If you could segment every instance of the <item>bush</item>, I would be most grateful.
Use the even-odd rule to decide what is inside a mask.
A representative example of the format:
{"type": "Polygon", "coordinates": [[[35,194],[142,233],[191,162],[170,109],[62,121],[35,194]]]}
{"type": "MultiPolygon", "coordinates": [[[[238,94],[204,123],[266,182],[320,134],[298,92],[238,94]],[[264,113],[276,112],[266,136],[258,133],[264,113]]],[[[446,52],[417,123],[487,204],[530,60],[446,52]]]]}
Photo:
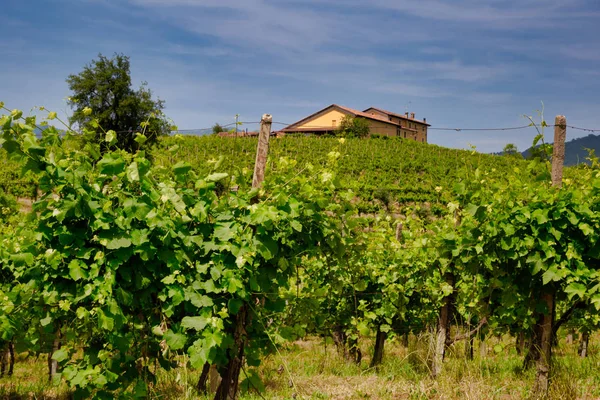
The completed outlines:
{"type": "Polygon", "coordinates": [[[6,193],[0,189],[0,215],[4,221],[5,217],[6,218],[16,214],[18,211],[18,205],[16,199],[11,195],[6,193]]]}
{"type": "Polygon", "coordinates": [[[361,138],[368,137],[370,133],[369,125],[366,119],[362,118],[355,118],[350,115],[347,115],[341,120],[340,125],[336,131],[336,136],[348,138],[352,138],[356,137],[361,138]]]}

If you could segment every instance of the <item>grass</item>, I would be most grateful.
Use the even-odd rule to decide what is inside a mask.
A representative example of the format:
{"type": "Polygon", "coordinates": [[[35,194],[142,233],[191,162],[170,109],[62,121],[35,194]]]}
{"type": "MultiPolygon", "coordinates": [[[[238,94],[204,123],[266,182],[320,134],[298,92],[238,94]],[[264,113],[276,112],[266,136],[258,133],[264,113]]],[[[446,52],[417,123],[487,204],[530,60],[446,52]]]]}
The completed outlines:
{"type": "MultiPolygon", "coordinates": [[[[512,339],[492,337],[486,340],[483,351],[480,344],[476,344],[474,360],[470,361],[464,357],[464,341],[449,349],[442,376],[435,380],[429,378],[428,359],[428,338],[424,336],[419,338],[411,337],[408,349],[395,340],[388,341],[383,364],[376,369],[368,367],[372,343],[367,338],[361,342],[364,356],[360,366],[343,360],[332,344],[316,338],[291,343],[280,349],[280,353],[267,356],[258,371],[266,389],[261,395],[251,388],[240,396],[241,400],[280,399],[440,399],[527,399],[536,371],[521,371],[522,357],[516,354],[512,339]],[[501,351],[496,344],[503,344],[501,351]]],[[[555,351],[553,379],[549,399],[600,399],[600,359],[597,346],[590,346],[590,356],[583,360],[576,355],[576,345],[561,344],[555,351]]],[[[53,384],[47,382],[45,358],[17,360],[14,377],[0,379],[0,399],[65,399],[70,396],[65,383],[53,384]]],[[[156,384],[151,388],[150,397],[156,399],[210,399],[198,395],[194,389],[200,372],[183,367],[170,372],[159,370],[156,384]]]]}

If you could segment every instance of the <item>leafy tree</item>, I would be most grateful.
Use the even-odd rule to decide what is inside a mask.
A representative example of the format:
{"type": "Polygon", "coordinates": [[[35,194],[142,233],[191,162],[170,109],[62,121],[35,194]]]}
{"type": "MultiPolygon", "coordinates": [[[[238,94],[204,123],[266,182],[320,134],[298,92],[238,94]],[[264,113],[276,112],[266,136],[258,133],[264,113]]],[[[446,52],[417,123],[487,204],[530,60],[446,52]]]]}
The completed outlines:
{"type": "Polygon", "coordinates": [[[215,123],[212,128],[212,132],[213,134],[217,134],[221,132],[225,132],[226,131],[219,123],[215,123]]]}
{"type": "Polygon", "coordinates": [[[359,138],[368,137],[370,132],[370,128],[368,122],[363,118],[352,117],[351,115],[346,115],[340,122],[340,124],[336,131],[336,136],[347,137],[357,137],[359,138]]]}
{"type": "Polygon", "coordinates": [[[155,142],[158,136],[168,134],[170,127],[162,111],[164,107],[164,101],[159,99],[153,100],[151,91],[144,81],[136,91],[132,88],[130,72],[130,61],[128,56],[116,53],[111,59],[100,54],[77,75],[70,75],[66,80],[70,89],[73,93],[68,102],[74,111],[70,120],[70,124],[76,124],[92,141],[101,142],[105,139],[104,131],[114,130],[116,134],[116,143],[118,147],[126,149],[130,151],[138,148],[144,142],[148,144],[155,142]],[[142,133],[145,137],[139,138],[136,132],[142,133]]]}
{"type": "Polygon", "coordinates": [[[509,143],[504,146],[502,154],[508,156],[522,158],[522,156],[518,150],[517,146],[513,143],[509,143]]]}

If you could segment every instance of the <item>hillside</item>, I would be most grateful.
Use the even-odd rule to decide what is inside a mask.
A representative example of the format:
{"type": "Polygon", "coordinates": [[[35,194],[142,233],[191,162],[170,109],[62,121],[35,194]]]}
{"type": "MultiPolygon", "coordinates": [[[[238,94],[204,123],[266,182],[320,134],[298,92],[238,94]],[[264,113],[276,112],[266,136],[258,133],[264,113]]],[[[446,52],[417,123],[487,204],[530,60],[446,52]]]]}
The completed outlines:
{"type": "MultiPolygon", "coordinates": [[[[297,160],[300,169],[308,163],[324,162],[331,151],[340,151],[339,172],[342,185],[357,192],[364,204],[364,211],[374,211],[373,207],[429,202],[445,206],[447,200],[443,195],[446,190],[463,179],[469,179],[477,168],[502,176],[515,175],[514,167],[527,165],[525,161],[512,158],[483,154],[465,150],[458,150],[396,138],[369,139],[348,139],[343,144],[336,138],[297,137],[271,139],[269,162],[271,167],[281,156],[297,160]]],[[[161,151],[156,160],[167,167],[181,160],[189,162],[196,171],[206,174],[214,170],[224,171],[241,178],[242,184],[250,185],[257,143],[256,138],[222,138],[211,136],[197,137],[185,136],[180,138],[170,137],[163,139],[163,145],[172,151],[161,151]],[[218,167],[213,167],[221,155],[223,159],[218,167]]],[[[526,168],[520,168],[521,173],[524,180],[526,168]]]]}
{"type": "MultiPolygon", "coordinates": [[[[298,168],[305,168],[308,163],[325,163],[329,152],[338,150],[341,154],[338,164],[338,173],[342,185],[356,193],[361,209],[366,212],[376,211],[382,207],[390,208],[412,203],[431,203],[435,211],[444,207],[450,199],[444,195],[455,184],[465,179],[471,179],[476,168],[503,177],[516,175],[515,167],[525,167],[526,161],[512,158],[453,149],[396,138],[369,139],[348,139],[342,144],[337,138],[296,137],[271,139],[270,146],[269,168],[276,168],[276,163],[282,156],[298,161],[298,168]]],[[[179,162],[187,162],[201,175],[215,171],[226,172],[235,177],[238,185],[250,185],[256,153],[257,138],[221,138],[212,136],[174,136],[163,138],[159,148],[155,153],[155,162],[168,168],[179,162]]],[[[0,150],[0,189],[19,197],[27,197],[35,190],[31,180],[19,178],[19,167],[13,162],[6,159],[4,152],[0,150]]],[[[526,168],[519,168],[520,179],[528,179],[526,168]]]]}
{"type": "MultiPolygon", "coordinates": [[[[584,163],[590,164],[586,159],[588,156],[588,151],[585,149],[593,149],[598,156],[600,149],[600,135],[596,135],[590,134],[590,135],[583,137],[570,140],[566,142],[565,151],[565,165],[572,166],[584,163]]],[[[531,148],[521,153],[526,158],[529,156],[531,148]]]]}

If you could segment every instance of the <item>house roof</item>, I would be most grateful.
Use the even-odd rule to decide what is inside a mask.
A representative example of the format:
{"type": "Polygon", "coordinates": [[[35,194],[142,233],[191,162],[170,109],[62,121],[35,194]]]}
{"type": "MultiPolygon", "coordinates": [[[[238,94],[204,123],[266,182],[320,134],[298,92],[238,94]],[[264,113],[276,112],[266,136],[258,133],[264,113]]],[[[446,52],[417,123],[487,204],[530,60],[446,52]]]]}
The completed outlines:
{"type": "MultiPolygon", "coordinates": [[[[281,130],[284,132],[288,132],[292,131],[296,132],[301,131],[330,131],[335,129],[332,127],[325,127],[303,128],[293,128],[311,119],[317,115],[326,111],[332,108],[336,108],[346,113],[354,116],[381,122],[397,127],[401,127],[401,125],[386,118],[381,116],[368,114],[368,113],[343,106],[333,104],[312,114],[307,117],[288,126],[281,130]]],[[[415,131],[417,130],[402,127],[403,130],[415,131]]]]}
{"type": "Polygon", "coordinates": [[[414,122],[428,126],[432,126],[431,125],[417,119],[407,117],[406,115],[396,113],[385,110],[380,108],[374,107],[369,107],[368,109],[364,110],[365,114],[368,110],[374,110],[390,115],[409,121],[414,122]]]}

